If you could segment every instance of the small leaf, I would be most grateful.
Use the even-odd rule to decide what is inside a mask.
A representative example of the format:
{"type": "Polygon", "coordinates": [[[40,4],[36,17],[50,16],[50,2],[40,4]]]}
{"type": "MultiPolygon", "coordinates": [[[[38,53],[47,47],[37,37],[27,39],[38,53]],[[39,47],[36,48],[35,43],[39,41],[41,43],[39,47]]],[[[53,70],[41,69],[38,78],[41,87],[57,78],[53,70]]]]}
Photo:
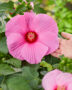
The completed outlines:
{"type": "Polygon", "coordinates": [[[5,27],[6,23],[4,19],[6,17],[0,17],[0,33],[6,32],[5,31],[5,27]]]}
{"type": "Polygon", "coordinates": [[[16,9],[15,14],[19,14],[17,13],[21,14],[25,14],[23,13],[28,9],[25,7],[25,3],[23,3],[19,5],[18,6],[16,9]]]}
{"type": "Polygon", "coordinates": [[[0,75],[7,75],[15,73],[14,69],[9,66],[10,65],[4,64],[0,64],[0,75]]]}
{"type": "Polygon", "coordinates": [[[37,4],[34,6],[34,12],[39,13],[45,13],[48,12],[41,7],[39,6],[41,5],[37,4]]]}
{"type": "Polygon", "coordinates": [[[11,65],[17,68],[20,68],[21,66],[21,61],[17,59],[13,58],[8,59],[10,60],[4,60],[3,62],[11,65]]]}
{"type": "Polygon", "coordinates": [[[6,42],[6,38],[4,37],[3,36],[1,40],[0,38],[0,52],[6,54],[8,53],[8,50],[6,42]]]}
{"type": "Polygon", "coordinates": [[[43,60],[40,64],[40,66],[45,67],[49,70],[47,71],[51,71],[53,69],[51,64],[48,63],[44,61],[43,60]]]}

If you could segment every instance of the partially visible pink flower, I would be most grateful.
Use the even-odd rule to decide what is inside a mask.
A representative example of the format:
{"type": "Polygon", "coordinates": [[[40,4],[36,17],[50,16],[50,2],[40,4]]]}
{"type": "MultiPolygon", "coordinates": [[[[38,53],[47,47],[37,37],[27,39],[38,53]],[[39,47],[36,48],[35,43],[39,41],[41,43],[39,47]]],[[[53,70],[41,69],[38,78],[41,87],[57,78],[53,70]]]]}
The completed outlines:
{"type": "Polygon", "coordinates": [[[45,90],[72,90],[72,74],[68,73],[65,73],[60,71],[56,69],[57,70],[54,70],[50,72],[47,73],[44,77],[42,81],[42,85],[44,89],[45,90]]]}
{"type": "Polygon", "coordinates": [[[44,56],[49,54],[56,50],[57,49],[59,45],[58,38],[58,30],[56,22],[49,16],[45,14],[40,14],[36,15],[36,14],[32,12],[28,13],[30,12],[25,12],[24,15],[18,15],[14,17],[7,23],[6,28],[7,46],[8,44],[9,53],[14,57],[21,60],[25,60],[30,63],[32,64],[36,64],[40,62],[41,62],[41,60],[44,56]]]}
{"type": "Polygon", "coordinates": [[[32,1],[31,4],[32,8],[34,8],[34,3],[32,1]]]}

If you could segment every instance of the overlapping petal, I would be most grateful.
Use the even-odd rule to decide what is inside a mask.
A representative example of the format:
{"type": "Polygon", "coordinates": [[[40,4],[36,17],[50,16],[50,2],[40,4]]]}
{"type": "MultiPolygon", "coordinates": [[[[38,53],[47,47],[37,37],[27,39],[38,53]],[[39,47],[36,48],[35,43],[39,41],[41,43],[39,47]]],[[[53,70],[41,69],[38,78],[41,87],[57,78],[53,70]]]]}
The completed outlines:
{"type": "Polygon", "coordinates": [[[49,50],[48,49],[47,55],[51,53],[57,49],[59,45],[58,38],[58,36],[53,33],[48,31],[49,32],[44,32],[39,35],[39,39],[41,43],[42,42],[44,45],[48,46],[49,50]]]}
{"type": "Polygon", "coordinates": [[[72,75],[68,73],[63,73],[59,75],[56,80],[58,86],[66,86],[67,87],[69,83],[72,83],[72,75]]]}
{"type": "Polygon", "coordinates": [[[9,51],[10,54],[14,57],[18,59],[23,60],[23,58],[21,54],[21,51],[25,42],[24,37],[22,35],[14,33],[10,34],[7,38],[7,43],[9,51]]]}
{"type": "Polygon", "coordinates": [[[72,83],[70,83],[67,88],[67,90],[72,90],[72,83]]]}
{"type": "Polygon", "coordinates": [[[38,64],[41,60],[48,50],[48,47],[47,47],[41,43],[39,42],[35,43],[33,44],[35,45],[29,45],[28,43],[24,44],[23,48],[22,49],[21,54],[22,54],[24,59],[28,62],[32,64],[38,64]]]}
{"type": "Polygon", "coordinates": [[[30,27],[32,29],[39,33],[45,32],[48,31],[52,32],[56,34],[58,34],[58,28],[56,22],[52,19],[53,18],[45,14],[38,14],[33,21],[30,27]]]}

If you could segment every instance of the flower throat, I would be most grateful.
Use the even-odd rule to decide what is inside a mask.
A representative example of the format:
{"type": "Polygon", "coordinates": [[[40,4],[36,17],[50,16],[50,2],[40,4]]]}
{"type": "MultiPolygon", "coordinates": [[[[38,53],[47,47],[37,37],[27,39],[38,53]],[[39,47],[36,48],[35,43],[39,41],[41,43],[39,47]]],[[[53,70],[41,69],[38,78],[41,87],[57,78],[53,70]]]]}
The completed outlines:
{"type": "Polygon", "coordinates": [[[26,33],[25,36],[25,40],[29,43],[33,43],[37,40],[38,36],[34,31],[30,31],[26,33]]]}

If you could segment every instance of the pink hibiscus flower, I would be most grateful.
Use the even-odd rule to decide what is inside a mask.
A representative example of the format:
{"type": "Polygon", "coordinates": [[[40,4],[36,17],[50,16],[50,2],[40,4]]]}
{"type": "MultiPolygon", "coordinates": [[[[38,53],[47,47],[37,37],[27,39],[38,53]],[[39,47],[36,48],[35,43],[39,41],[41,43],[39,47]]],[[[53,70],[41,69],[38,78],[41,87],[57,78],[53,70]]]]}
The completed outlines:
{"type": "Polygon", "coordinates": [[[42,81],[42,85],[44,89],[45,90],[72,90],[72,74],[66,73],[64,73],[58,70],[54,70],[52,71],[47,73],[44,77],[42,81]]]}
{"type": "Polygon", "coordinates": [[[58,30],[56,22],[49,16],[45,14],[40,14],[36,15],[35,13],[31,12],[25,12],[24,15],[18,15],[14,17],[7,23],[6,28],[7,46],[8,44],[9,53],[14,57],[21,60],[25,60],[30,63],[33,64],[38,64],[44,56],[49,54],[56,50],[57,49],[59,45],[58,38],[58,30]]]}

